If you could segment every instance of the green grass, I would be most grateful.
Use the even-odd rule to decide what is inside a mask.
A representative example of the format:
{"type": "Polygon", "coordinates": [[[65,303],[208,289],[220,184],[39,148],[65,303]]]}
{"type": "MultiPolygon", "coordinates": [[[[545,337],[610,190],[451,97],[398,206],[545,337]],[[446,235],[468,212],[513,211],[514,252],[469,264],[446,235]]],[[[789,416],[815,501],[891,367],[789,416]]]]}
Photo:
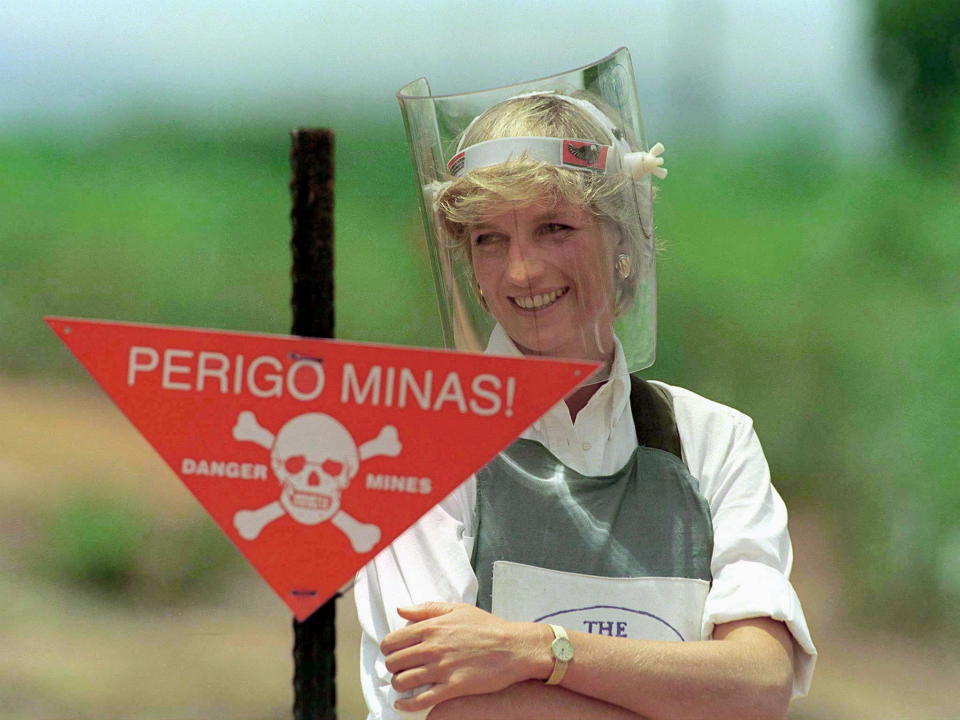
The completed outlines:
{"type": "Polygon", "coordinates": [[[182,601],[194,601],[211,590],[228,571],[234,571],[243,563],[231,544],[214,523],[203,517],[180,520],[149,514],[131,498],[94,490],[96,484],[91,482],[87,491],[70,493],[45,509],[36,523],[40,530],[25,559],[43,574],[65,586],[114,603],[134,602],[145,606],[182,601]]]}
{"type": "MultiPolygon", "coordinates": [[[[893,168],[885,158],[809,157],[816,135],[769,136],[749,148],[707,144],[673,151],[658,203],[660,318],[658,362],[648,375],[681,384],[753,415],[779,486],[791,501],[821,507],[850,546],[845,561],[857,612],[864,619],[945,627],[951,608],[960,605],[960,548],[955,519],[960,513],[960,451],[953,435],[960,424],[960,272],[958,180],[934,169],[907,163],[893,168]]],[[[289,140],[284,133],[262,128],[154,127],[143,122],[93,136],[67,137],[35,132],[0,139],[0,373],[81,376],[72,359],[40,322],[45,313],[285,333],[289,326],[289,140]]],[[[439,335],[430,277],[425,262],[409,162],[400,124],[360,120],[337,126],[337,332],[339,337],[411,344],[435,344],[439,335]]]]}

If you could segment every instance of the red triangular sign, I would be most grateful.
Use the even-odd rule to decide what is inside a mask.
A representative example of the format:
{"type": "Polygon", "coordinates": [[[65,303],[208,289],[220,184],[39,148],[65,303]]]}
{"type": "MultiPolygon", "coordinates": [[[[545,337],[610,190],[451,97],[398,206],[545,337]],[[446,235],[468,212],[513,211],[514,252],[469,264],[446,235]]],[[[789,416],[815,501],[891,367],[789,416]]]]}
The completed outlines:
{"type": "Polygon", "coordinates": [[[51,327],[299,619],[306,619],[374,556],[504,447],[597,367],[592,363],[503,357],[326,340],[62,318],[46,318],[51,327]]]}

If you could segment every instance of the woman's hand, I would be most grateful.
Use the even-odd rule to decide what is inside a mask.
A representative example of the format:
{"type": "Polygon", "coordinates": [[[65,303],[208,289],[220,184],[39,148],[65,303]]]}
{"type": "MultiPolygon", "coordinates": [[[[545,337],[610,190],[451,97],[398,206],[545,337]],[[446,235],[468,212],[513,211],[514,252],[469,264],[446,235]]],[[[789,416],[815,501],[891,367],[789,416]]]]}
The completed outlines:
{"type": "Polygon", "coordinates": [[[468,604],[431,602],[408,608],[398,608],[398,614],[412,624],[386,635],[380,646],[388,669],[393,675],[392,685],[399,693],[429,685],[414,697],[397,701],[396,709],[414,712],[456,697],[496,692],[523,680],[548,677],[553,665],[549,650],[552,634],[545,625],[508,622],[468,604]]]}

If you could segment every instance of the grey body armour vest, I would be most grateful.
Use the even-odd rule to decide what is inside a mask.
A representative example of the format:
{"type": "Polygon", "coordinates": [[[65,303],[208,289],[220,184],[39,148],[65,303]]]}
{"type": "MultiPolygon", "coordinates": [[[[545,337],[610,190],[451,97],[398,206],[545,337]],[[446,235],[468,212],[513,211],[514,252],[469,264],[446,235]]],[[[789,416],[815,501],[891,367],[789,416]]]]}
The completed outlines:
{"type": "Polygon", "coordinates": [[[493,562],[504,560],[549,569],[603,577],[673,577],[712,580],[710,569],[713,547],[713,531],[709,506],[681,458],[681,446],[669,394],[659,388],[631,375],[631,406],[640,443],[624,467],[609,476],[585,476],[565,466],[541,444],[520,438],[477,473],[476,537],[471,561],[478,579],[478,607],[491,611],[493,562]]]}

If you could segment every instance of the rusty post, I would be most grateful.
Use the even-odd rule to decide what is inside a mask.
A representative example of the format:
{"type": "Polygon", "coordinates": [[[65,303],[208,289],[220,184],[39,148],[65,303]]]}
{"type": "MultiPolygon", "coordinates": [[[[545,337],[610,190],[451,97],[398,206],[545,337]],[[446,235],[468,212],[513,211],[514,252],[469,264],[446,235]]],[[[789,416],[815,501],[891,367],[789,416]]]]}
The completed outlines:
{"type": "MultiPolygon", "coordinates": [[[[292,256],[292,334],[307,337],[330,338],[334,336],[334,280],[333,276],[334,244],[333,212],[334,202],[334,136],[332,131],[323,129],[298,129],[291,132],[292,256]]],[[[294,701],[293,710],[294,720],[336,720],[336,694],[335,629],[336,597],[333,597],[304,622],[294,621],[294,701]]]]}

